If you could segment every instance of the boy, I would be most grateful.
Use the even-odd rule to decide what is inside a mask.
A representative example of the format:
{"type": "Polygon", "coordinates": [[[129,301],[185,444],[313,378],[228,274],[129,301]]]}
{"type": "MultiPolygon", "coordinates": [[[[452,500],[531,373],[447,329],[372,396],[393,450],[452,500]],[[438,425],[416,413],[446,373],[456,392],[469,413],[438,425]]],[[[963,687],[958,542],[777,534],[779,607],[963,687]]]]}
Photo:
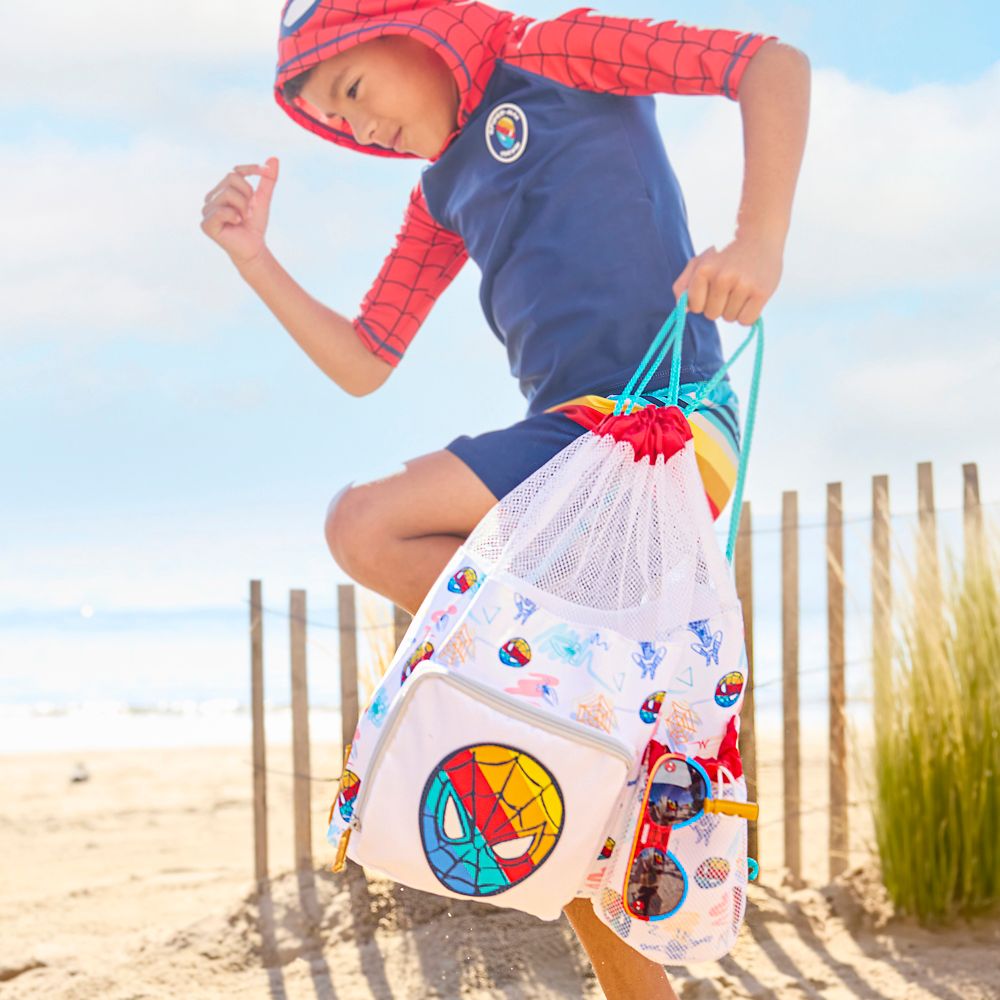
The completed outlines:
{"type": "MultiPolygon", "coordinates": [[[[241,274],[319,367],[354,396],[372,392],[389,377],[434,302],[470,255],[483,271],[481,299],[490,326],[503,343],[529,405],[527,418],[504,430],[453,440],[445,449],[410,461],[399,475],[344,489],[329,505],[325,534],[334,559],[355,579],[414,612],[457,547],[494,503],[609,411],[654,335],[685,289],[690,303],[682,350],[682,391],[708,379],[723,362],[714,319],[753,324],[777,286],[808,114],[808,62],[801,53],[760,36],[598,16],[581,9],[544,23],[466,0],[289,0],[282,17],[275,99],[294,120],[323,138],[371,155],[429,159],[410,201],[397,242],[353,322],[311,298],[279,265],[263,242],[279,163],[237,166],[205,199],[202,229],[228,252],[241,274]],[[725,248],[693,255],[681,193],[662,147],[649,93],[717,93],[741,102],[747,166],[736,236],[725,248]]],[[[588,901],[579,898],[566,908],[608,998],[675,997],[661,968],[631,950],[598,921],[588,901]]],[[[724,382],[706,412],[691,417],[699,463],[713,513],[724,507],[733,482],[739,439],[735,396],[724,382]]],[[[643,402],[655,405],[669,369],[669,356],[643,402]]]]}

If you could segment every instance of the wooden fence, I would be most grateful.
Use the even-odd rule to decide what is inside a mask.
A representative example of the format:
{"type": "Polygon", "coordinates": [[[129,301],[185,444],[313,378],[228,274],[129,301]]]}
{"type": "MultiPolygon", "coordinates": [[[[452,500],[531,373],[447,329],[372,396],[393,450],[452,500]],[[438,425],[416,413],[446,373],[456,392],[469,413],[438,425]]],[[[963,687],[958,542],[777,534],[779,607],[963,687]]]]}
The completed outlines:
{"type": "MultiPolygon", "coordinates": [[[[842,484],[827,484],[826,533],[829,804],[828,872],[831,879],[844,870],[848,862],[848,753],[846,729],[844,528],[842,484]]],[[[784,865],[794,880],[802,879],[800,676],[799,535],[798,494],[791,491],[783,493],[781,511],[781,675],[784,865]]],[[[293,770],[294,857],[296,870],[312,870],[310,799],[310,749],[306,657],[306,593],[293,589],[289,604],[293,770]]],[[[262,887],[268,880],[266,757],[264,722],[262,594],[260,580],[250,583],[251,667],[255,878],[262,887]]],[[[756,798],[758,782],[754,654],[753,531],[751,503],[744,504],[734,560],[735,579],[744,614],[749,677],[741,718],[740,748],[751,798],[756,798]]],[[[871,495],[871,637],[872,663],[890,647],[892,626],[891,523],[888,476],[874,476],[871,495]]],[[[359,714],[357,631],[354,586],[338,586],[342,746],[351,741],[359,714]]],[[[917,465],[918,506],[917,573],[922,587],[941,585],[931,463],[917,465]]],[[[964,553],[968,565],[983,550],[983,521],[976,464],[963,465],[964,553]]],[[[411,618],[407,612],[393,607],[394,647],[399,645],[411,618]]],[[[761,857],[757,829],[750,824],[749,856],[761,857]]],[[[880,672],[873,671],[877,703],[880,672]]]]}

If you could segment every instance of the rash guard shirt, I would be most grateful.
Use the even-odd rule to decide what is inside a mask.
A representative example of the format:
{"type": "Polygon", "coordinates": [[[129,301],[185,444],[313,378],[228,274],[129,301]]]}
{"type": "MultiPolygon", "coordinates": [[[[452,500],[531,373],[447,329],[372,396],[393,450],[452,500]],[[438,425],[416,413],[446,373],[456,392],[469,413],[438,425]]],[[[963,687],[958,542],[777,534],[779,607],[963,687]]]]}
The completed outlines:
{"type": "MultiPolygon", "coordinates": [[[[488,324],[506,348],[511,370],[529,404],[529,416],[588,392],[606,392],[625,383],[675,302],[671,285],[694,254],[682,195],[657,126],[652,93],[715,94],[735,100],[749,59],[770,36],[597,15],[580,8],[548,22],[519,17],[476,3],[321,2],[291,22],[295,0],[286,8],[276,91],[278,102],[302,125],[335,142],[379,156],[399,153],[356,143],[346,122],[318,121],[304,104],[285,103],[279,85],[315,63],[378,33],[408,34],[432,46],[450,67],[460,91],[459,127],[424,172],[412,195],[398,236],[354,322],[359,336],[372,352],[393,366],[399,362],[434,303],[470,256],[481,270],[480,301],[488,324]]],[[[716,325],[699,314],[688,314],[682,350],[682,382],[709,378],[723,364],[716,325]]]]}

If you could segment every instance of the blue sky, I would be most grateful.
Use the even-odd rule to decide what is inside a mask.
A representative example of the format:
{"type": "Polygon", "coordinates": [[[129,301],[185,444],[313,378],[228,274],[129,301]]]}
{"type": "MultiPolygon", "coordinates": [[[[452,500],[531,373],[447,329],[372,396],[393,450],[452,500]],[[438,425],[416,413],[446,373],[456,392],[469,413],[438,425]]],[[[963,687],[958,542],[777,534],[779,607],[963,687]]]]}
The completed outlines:
{"type": "MultiPolygon", "coordinates": [[[[0,444],[6,474],[1,498],[0,659],[9,699],[117,696],[140,702],[186,690],[241,695],[247,639],[239,631],[248,578],[262,577],[269,603],[283,607],[289,586],[307,587],[316,614],[329,620],[340,573],[325,553],[321,524],[327,500],[343,483],[372,477],[452,439],[519,420],[525,406],[478,309],[475,267],[469,265],[435,309],[406,359],[381,391],[361,400],[347,396],[312,366],[199,229],[201,198],[233,164],[279,155],[283,164],[268,237],[275,254],[314,295],[351,315],[390,245],[419,165],[378,162],[337,150],[286,121],[270,98],[278,6],[178,0],[151,31],[144,8],[108,0],[99,19],[68,0],[47,4],[44,44],[34,49],[36,7],[7,9],[0,47],[6,81],[0,99],[0,215],[3,219],[0,444]]],[[[765,313],[768,339],[762,402],[747,494],[762,518],[777,511],[783,489],[799,489],[804,517],[820,517],[826,481],[843,480],[848,509],[865,512],[873,473],[891,474],[895,508],[913,510],[916,461],[934,460],[941,507],[958,505],[961,462],[978,461],[986,501],[1000,502],[1000,450],[996,433],[1000,344],[995,337],[1000,109],[999,13],[987,3],[675,3],[606,3],[601,11],[771,32],[808,53],[814,70],[812,125],[781,288],[765,313]]],[[[685,189],[696,247],[724,241],[732,231],[742,174],[739,107],[721,99],[661,97],[658,110],[669,154],[685,189]]],[[[539,1],[520,10],[544,18],[573,6],[539,1]]],[[[277,677],[284,634],[272,627],[277,677]]],[[[723,329],[727,350],[739,343],[739,329],[723,329]]]]}

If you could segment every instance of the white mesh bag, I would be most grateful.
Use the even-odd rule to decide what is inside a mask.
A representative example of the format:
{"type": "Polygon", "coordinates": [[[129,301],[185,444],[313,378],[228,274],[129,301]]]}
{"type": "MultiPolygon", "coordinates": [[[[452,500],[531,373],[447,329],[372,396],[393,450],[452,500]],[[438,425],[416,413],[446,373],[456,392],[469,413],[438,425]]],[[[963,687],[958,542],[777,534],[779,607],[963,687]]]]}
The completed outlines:
{"type": "MultiPolygon", "coordinates": [[[[633,406],[666,353],[682,336],[686,303],[682,298],[625,392],[615,413],[581,436],[495,505],[454,556],[421,606],[357,728],[331,814],[328,837],[338,848],[337,868],[345,855],[406,885],[456,898],[474,898],[552,919],[576,895],[590,896],[600,919],[634,947],[665,963],[725,953],[739,928],[747,869],[744,818],[709,814],[672,832],[672,856],[688,871],[684,904],[666,920],[629,914],[625,887],[651,748],[667,749],[705,762],[716,801],[747,799],[735,748],[735,723],[746,677],[741,612],[726,558],[719,548],[686,417],[677,406],[633,406]]],[[[734,508],[738,511],[757,386],[755,371],[734,508]]],[[[672,387],[679,382],[679,351],[673,352],[672,387]]],[[[758,334],[757,364],[761,350],[759,322],[734,357],[758,334]]]]}

